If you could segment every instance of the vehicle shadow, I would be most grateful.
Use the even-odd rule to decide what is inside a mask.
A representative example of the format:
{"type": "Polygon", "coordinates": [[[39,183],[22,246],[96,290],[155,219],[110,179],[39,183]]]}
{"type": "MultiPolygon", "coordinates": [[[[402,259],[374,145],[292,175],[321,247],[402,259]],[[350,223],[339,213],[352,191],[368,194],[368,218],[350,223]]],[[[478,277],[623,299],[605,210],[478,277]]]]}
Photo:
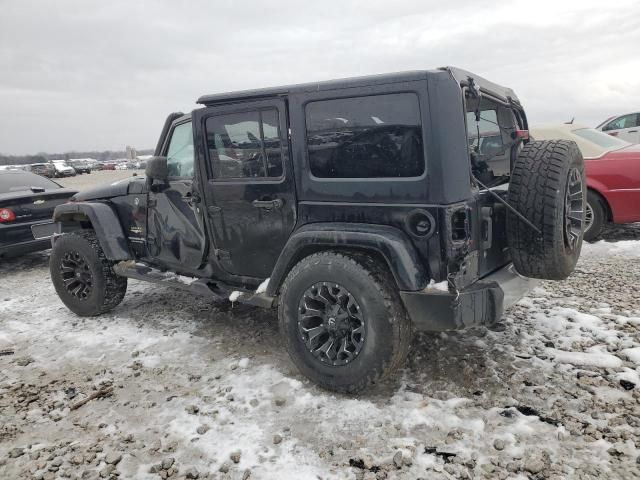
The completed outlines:
{"type": "Polygon", "coordinates": [[[608,242],[613,242],[627,240],[640,240],[640,223],[634,223],[632,224],[627,224],[621,225],[609,224],[605,226],[600,236],[595,241],[604,240],[608,242]]]}

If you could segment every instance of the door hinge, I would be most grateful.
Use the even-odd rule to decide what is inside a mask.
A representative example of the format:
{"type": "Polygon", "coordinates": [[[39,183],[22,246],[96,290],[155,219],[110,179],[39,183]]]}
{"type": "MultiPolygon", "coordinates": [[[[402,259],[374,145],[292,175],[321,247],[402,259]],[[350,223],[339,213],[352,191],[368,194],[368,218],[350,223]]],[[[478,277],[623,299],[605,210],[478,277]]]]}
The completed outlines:
{"type": "Polygon", "coordinates": [[[221,260],[226,260],[230,259],[230,254],[228,251],[220,249],[214,249],[214,253],[217,258],[221,260]]]}

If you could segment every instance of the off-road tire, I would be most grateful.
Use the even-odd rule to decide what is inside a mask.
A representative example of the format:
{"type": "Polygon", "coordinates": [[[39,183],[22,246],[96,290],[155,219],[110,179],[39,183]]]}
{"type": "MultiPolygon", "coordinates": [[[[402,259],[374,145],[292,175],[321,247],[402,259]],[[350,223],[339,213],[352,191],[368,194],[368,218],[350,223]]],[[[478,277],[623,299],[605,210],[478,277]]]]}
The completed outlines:
{"type": "Polygon", "coordinates": [[[280,329],[284,336],[287,350],[293,362],[305,376],[322,387],[340,393],[355,393],[389,376],[394,370],[403,365],[409,350],[412,338],[411,323],[402,303],[394,280],[385,265],[363,253],[342,253],[331,251],[324,251],[305,257],[288,274],[281,289],[278,314],[280,329]],[[317,282],[335,283],[345,287],[360,305],[365,322],[365,335],[362,349],[350,364],[335,366],[322,363],[312,355],[301,338],[298,329],[298,315],[299,303],[305,291],[317,282]]]}
{"type": "Polygon", "coordinates": [[[595,240],[599,237],[606,222],[606,208],[602,200],[598,194],[590,190],[587,192],[587,203],[591,210],[592,214],[592,222],[590,228],[584,232],[584,240],[590,242],[595,240]]]}
{"type": "Polygon", "coordinates": [[[116,275],[113,269],[113,263],[107,259],[93,230],[84,230],[65,234],[57,239],[53,247],[50,259],[50,273],[55,289],[63,303],[72,311],[80,316],[97,316],[115,308],[124,298],[127,287],[127,278],[116,275]],[[61,266],[64,255],[69,252],[76,252],[87,263],[92,279],[92,288],[90,294],[84,299],[80,299],[71,294],[65,286],[61,266]]]}
{"type": "Polygon", "coordinates": [[[509,186],[508,197],[509,203],[537,227],[541,231],[540,235],[509,210],[507,216],[507,239],[514,266],[519,273],[527,277],[554,280],[562,280],[572,273],[580,254],[583,237],[581,233],[573,248],[568,245],[565,232],[565,197],[568,187],[569,176],[572,170],[576,169],[581,180],[582,204],[582,229],[584,225],[584,206],[586,202],[586,190],[583,158],[575,142],[563,140],[533,141],[524,146],[515,162],[509,186]]]}

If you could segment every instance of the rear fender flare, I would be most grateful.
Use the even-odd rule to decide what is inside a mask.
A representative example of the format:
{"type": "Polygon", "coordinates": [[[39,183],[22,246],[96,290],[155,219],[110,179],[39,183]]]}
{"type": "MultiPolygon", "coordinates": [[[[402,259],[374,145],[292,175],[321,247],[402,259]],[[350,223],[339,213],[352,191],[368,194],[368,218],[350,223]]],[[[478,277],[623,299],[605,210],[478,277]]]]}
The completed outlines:
{"type": "Polygon", "coordinates": [[[129,249],[126,237],[123,230],[116,213],[108,204],[96,202],[79,202],[77,203],[68,203],[57,206],[54,211],[53,218],[54,222],[72,221],[77,221],[78,217],[85,217],[89,220],[107,259],[114,261],[128,260],[133,258],[129,249]]]}
{"type": "Polygon", "coordinates": [[[275,296],[289,271],[296,263],[306,256],[322,250],[356,250],[372,252],[384,259],[395,280],[400,291],[416,291],[425,288],[428,283],[428,276],[422,261],[406,234],[397,228],[381,225],[342,223],[307,224],[293,233],[282,251],[274,268],[267,289],[267,295],[275,296]]]}

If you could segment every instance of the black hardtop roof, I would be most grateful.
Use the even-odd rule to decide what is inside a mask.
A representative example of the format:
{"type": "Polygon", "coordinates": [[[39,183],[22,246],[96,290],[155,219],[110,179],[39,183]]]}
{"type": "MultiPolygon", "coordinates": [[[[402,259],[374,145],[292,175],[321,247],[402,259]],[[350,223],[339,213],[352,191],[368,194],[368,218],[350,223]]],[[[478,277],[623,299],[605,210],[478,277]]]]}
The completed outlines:
{"type": "Polygon", "coordinates": [[[453,79],[459,84],[466,85],[469,77],[473,78],[475,83],[485,92],[504,101],[512,100],[518,102],[516,95],[512,90],[489,81],[477,75],[455,67],[444,67],[434,70],[421,70],[381,74],[290,85],[213,94],[201,96],[197,101],[198,104],[208,105],[253,99],[281,96],[293,93],[304,93],[364,86],[378,85],[427,79],[428,74],[437,74],[447,70],[453,79]]]}

